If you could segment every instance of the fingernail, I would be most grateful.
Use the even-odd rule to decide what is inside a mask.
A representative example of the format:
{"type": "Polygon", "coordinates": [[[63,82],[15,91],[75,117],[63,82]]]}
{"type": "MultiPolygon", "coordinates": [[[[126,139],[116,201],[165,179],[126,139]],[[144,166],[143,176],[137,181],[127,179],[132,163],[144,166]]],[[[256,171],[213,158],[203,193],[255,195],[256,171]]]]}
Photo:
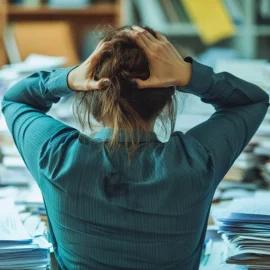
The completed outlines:
{"type": "Polygon", "coordinates": [[[131,80],[130,82],[133,88],[138,88],[138,84],[136,80],[131,80]]]}
{"type": "Polygon", "coordinates": [[[110,84],[110,80],[106,79],[104,80],[103,81],[103,86],[108,86],[110,84]]]}

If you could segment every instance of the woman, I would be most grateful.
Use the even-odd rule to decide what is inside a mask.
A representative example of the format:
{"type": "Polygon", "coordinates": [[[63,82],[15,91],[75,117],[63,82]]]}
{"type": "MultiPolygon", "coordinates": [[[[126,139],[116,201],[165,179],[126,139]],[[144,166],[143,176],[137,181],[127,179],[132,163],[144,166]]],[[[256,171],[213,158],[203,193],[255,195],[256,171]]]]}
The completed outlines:
{"type": "Polygon", "coordinates": [[[211,201],[216,188],[235,160],[251,139],[261,123],[269,107],[269,96],[257,86],[225,72],[215,74],[212,68],[199,63],[190,57],[183,59],[164,36],[147,28],[134,26],[108,31],[91,56],[81,66],[54,70],[50,72],[42,71],[34,74],[13,86],[5,95],[2,102],[2,110],[17,147],[26,164],[42,191],[46,207],[55,255],[61,269],[172,269],[190,270],[198,269],[204,240],[211,201]],[[184,133],[180,131],[173,132],[166,143],[160,142],[153,131],[155,120],[165,109],[167,120],[174,121],[174,86],[180,91],[194,94],[215,107],[215,113],[206,121],[184,133]],[[90,114],[105,127],[93,138],[81,135],[79,131],[46,115],[53,103],[75,91],[75,108],[80,121],[86,127],[92,120],[90,114]]]}

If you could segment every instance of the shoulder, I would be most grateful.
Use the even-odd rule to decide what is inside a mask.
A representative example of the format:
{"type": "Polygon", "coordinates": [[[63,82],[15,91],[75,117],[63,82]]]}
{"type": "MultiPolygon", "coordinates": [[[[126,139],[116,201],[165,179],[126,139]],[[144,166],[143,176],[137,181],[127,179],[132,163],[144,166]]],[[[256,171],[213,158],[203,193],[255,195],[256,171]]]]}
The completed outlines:
{"type": "Polygon", "coordinates": [[[179,167],[188,168],[189,173],[191,178],[196,178],[202,184],[208,186],[214,176],[214,159],[209,149],[201,144],[193,137],[180,131],[175,131],[170,137],[167,143],[165,143],[165,147],[164,151],[167,152],[167,156],[170,157],[172,163],[179,167]]]}

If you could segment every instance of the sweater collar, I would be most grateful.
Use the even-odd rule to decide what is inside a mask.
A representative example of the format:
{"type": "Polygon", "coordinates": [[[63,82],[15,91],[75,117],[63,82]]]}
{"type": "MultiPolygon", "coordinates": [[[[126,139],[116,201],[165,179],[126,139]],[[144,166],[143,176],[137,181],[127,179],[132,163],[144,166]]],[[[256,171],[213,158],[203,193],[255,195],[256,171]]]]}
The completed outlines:
{"type": "MultiPolygon", "coordinates": [[[[134,130],[133,132],[135,140],[135,143],[138,135],[139,137],[139,142],[147,142],[149,139],[149,142],[153,141],[160,142],[158,139],[156,134],[152,131],[147,132],[145,131],[134,130]]],[[[105,141],[110,141],[112,138],[113,132],[113,128],[107,127],[105,127],[100,131],[95,134],[93,138],[94,139],[105,141]]],[[[120,142],[131,142],[130,138],[126,138],[124,129],[119,129],[118,140],[120,142]]]]}

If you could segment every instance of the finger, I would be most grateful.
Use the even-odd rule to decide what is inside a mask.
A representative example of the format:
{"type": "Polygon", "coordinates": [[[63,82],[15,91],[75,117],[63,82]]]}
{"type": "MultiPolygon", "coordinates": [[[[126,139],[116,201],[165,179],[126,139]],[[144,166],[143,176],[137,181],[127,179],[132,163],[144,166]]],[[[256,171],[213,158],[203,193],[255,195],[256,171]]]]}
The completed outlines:
{"type": "Polygon", "coordinates": [[[90,64],[92,66],[96,65],[100,58],[104,50],[109,47],[112,43],[112,41],[107,41],[109,42],[102,42],[99,47],[100,48],[96,48],[95,50],[90,56],[87,60],[87,64],[90,64]]]}
{"type": "Polygon", "coordinates": [[[97,46],[95,50],[99,49],[104,42],[104,39],[100,40],[100,41],[97,46]]]}
{"type": "Polygon", "coordinates": [[[87,63],[88,63],[93,54],[94,53],[98,50],[96,49],[99,49],[104,42],[104,39],[100,40],[100,41],[97,46],[93,52],[85,61],[87,63]]]}
{"type": "Polygon", "coordinates": [[[166,37],[161,34],[160,32],[156,31],[155,31],[157,38],[159,41],[168,41],[166,37]]]}
{"type": "Polygon", "coordinates": [[[145,42],[145,41],[138,32],[133,31],[131,30],[129,34],[129,35],[136,43],[145,53],[147,55],[149,55],[150,51],[149,47],[145,42]]]}
{"type": "Polygon", "coordinates": [[[155,31],[157,38],[160,41],[169,43],[167,45],[168,49],[169,49],[177,56],[179,56],[179,54],[175,47],[174,47],[172,43],[170,43],[168,39],[159,32],[157,31],[155,31]]]}
{"type": "Polygon", "coordinates": [[[131,31],[135,37],[137,35],[143,40],[147,47],[148,46],[153,46],[154,43],[147,37],[143,31],[139,31],[134,29],[135,30],[131,30],[131,31]]]}
{"type": "Polygon", "coordinates": [[[136,31],[140,32],[146,36],[150,41],[155,42],[158,40],[149,32],[147,30],[135,25],[136,26],[132,26],[132,30],[133,29],[136,31]]]}
{"type": "Polygon", "coordinates": [[[96,90],[101,89],[110,85],[111,81],[107,78],[102,78],[104,79],[101,79],[97,81],[93,79],[88,80],[85,86],[85,89],[88,90],[96,90]]]}

